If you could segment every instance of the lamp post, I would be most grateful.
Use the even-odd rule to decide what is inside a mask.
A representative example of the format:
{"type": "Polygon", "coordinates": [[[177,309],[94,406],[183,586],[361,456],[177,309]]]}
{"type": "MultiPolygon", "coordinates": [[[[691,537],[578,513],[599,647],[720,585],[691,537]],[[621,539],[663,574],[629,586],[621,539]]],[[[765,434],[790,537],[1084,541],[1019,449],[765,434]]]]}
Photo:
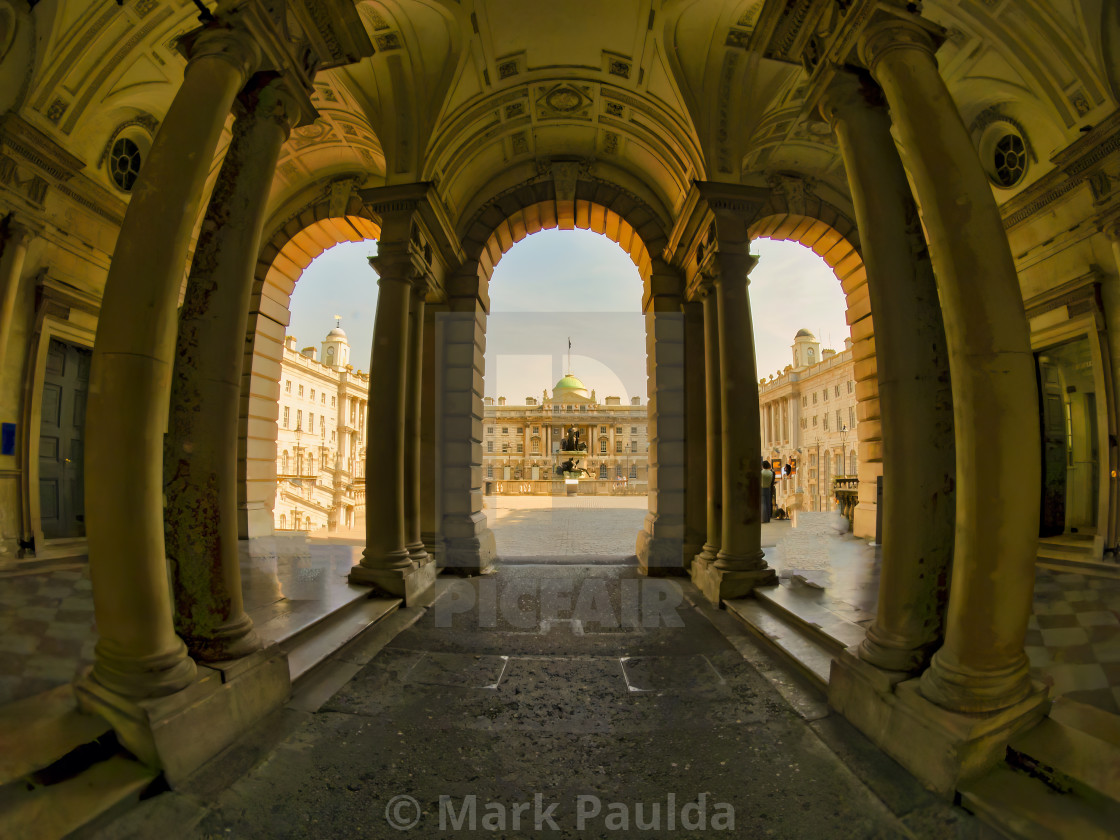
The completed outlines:
{"type": "Polygon", "coordinates": [[[846,437],[848,430],[845,425],[841,425],[840,430],[840,434],[842,446],[842,455],[841,474],[847,477],[846,446],[846,437]]]}
{"type": "Polygon", "coordinates": [[[301,437],[302,433],[301,427],[298,423],[295,432],[295,437],[296,441],[294,447],[293,446],[295,457],[295,474],[302,477],[301,437]]]}

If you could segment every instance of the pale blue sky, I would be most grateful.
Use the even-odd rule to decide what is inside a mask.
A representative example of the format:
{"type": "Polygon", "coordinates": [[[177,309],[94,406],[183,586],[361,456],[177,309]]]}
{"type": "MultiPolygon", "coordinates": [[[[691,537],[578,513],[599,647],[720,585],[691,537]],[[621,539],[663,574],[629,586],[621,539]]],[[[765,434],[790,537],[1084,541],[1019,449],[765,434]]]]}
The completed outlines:
{"type": "MultiPolygon", "coordinates": [[[[567,370],[567,339],[572,339],[571,369],[599,396],[646,397],[644,320],[641,314],[641,283],[633,263],[617,244],[593,232],[548,230],[533,234],[514,246],[497,265],[491,283],[492,312],[488,323],[485,388],[486,396],[507,396],[513,403],[551,388],[567,370]]],[[[802,327],[812,330],[825,345],[840,350],[849,332],[844,320],[845,301],[839,282],[820,257],[796,243],[757,239],[751,247],[761,258],[751,277],[750,289],[759,377],[778,371],[790,363],[793,334],[802,327]]],[[[368,370],[377,293],[376,276],[366,259],[377,251],[375,242],[344,243],[323,254],[303,273],[292,296],[290,334],[297,335],[299,347],[319,344],[339,314],[352,346],[351,360],[357,369],[368,370]]]]}

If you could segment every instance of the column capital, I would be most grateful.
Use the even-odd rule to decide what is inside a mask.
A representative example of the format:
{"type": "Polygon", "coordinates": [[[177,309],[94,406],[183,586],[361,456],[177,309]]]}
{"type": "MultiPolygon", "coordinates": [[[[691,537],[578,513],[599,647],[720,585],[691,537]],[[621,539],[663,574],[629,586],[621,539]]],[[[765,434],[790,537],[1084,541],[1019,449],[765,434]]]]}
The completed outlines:
{"type": "Polygon", "coordinates": [[[750,253],[746,248],[740,249],[728,249],[714,250],[706,256],[704,263],[700,266],[701,286],[712,283],[712,289],[717,284],[724,283],[741,279],[745,284],[749,282],[749,275],[758,262],[758,256],[750,253]]]}
{"type": "Polygon", "coordinates": [[[283,77],[271,72],[257,72],[251,76],[235,103],[235,113],[239,120],[248,117],[273,120],[282,131],[286,139],[294,125],[313,122],[318,113],[308,114],[300,96],[295,93],[290,83],[283,77]]]}
{"type": "Polygon", "coordinates": [[[821,117],[833,126],[848,113],[867,110],[886,111],[887,103],[882,90],[866,70],[838,68],[823,93],[818,104],[818,109],[821,117]]]}
{"type": "Polygon", "coordinates": [[[883,14],[863,30],[858,39],[858,56],[873,74],[878,63],[887,53],[897,49],[906,50],[909,54],[924,53],[932,60],[935,54],[937,44],[926,22],[915,16],[902,16],[891,14],[883,14]]]}
{"type": "Polygon", "coordinates": [[[183,36],[180,40],[180,50],[188,59],[188,66],[202,59],[212,57],[226,60],[239,70],[246,80],[260,65],[262,56],[260,48],[256,40],[248,30],[236,24],[215,23],[210,24],[183,36]]]}

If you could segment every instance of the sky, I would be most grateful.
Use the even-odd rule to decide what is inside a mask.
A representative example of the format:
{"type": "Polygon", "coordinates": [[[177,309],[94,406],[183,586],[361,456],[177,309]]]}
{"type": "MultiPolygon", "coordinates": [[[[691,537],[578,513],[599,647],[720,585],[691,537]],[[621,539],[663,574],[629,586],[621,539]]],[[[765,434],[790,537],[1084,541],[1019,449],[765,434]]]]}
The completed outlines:
{"type": "MultiPolygon", "coordinates": [[[[487,329],[485,395],[520,403],[528,396],[539,397],[567,372],[575,373],[601,399],[611,396],[646,398],[645,325],[640,311],[642,286],[636,267],[617,244],[594,232],[549,230],[533,234],[514,246],[500,261],[491,280],[491,312],[487,329]],[[567,342],[572,343],[569,369],[567,342]]],[[[845,302],[840,283],[820,257],[797,243],[762,239],[752,243],[752,251],[761,257],[749,280],[759,378],[777,372],[791,362],[792,337],[800,328],[809,328],[825,346],[840,350],[849,332],[844,320],[845,302]]],[[[292,296],[289,334],[297,336],[297,346],[318,345],[339,318],[352,346],[351,361],[357,369],[368,370],[377,293],[376,274],[366,260],[376,252],[376,242],[338,244],[314,261],[302,275],[292,296]]]]}

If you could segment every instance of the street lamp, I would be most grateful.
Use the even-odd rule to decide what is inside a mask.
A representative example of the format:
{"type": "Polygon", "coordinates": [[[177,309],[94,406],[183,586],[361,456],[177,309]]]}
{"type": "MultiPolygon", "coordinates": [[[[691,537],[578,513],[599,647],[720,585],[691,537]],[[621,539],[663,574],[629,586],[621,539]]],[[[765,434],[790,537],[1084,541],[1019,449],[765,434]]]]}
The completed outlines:
{"type": "Polygon", "coordinates": [[[840,434],[842,445],[842,465],[841,463],[842,470],[841,474],[847,477],[846,446],[846,437],[848,430],[846,426],[842,425],[840,428],[840,434]]]}

